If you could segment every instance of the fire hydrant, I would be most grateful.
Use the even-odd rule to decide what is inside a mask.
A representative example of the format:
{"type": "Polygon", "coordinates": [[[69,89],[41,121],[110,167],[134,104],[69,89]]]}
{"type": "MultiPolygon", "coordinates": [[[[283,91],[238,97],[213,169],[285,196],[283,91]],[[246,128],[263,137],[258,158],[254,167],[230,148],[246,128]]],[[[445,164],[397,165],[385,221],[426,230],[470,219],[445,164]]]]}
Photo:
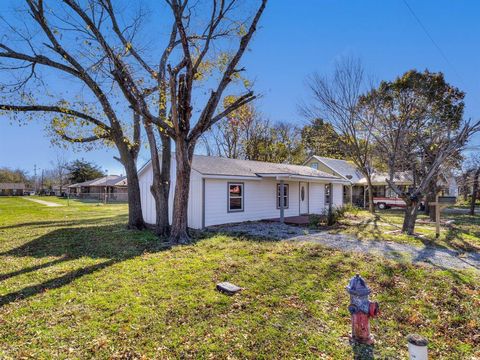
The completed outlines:
{"type": "Polygon", "coordinates": [[[364,279],[357,273],[350,281],[346,288],[350,296],[350,304],[348,308],[351,315],[352,328],[351,341],[357,343],[368,344],[370,345],[374,343],[374,339],[370,332],[369,319],[377,316],[379,312],[379,306],[377,302],[370,302],[368,297],[371,292],[371,290],[366,284],[364,279]]]}

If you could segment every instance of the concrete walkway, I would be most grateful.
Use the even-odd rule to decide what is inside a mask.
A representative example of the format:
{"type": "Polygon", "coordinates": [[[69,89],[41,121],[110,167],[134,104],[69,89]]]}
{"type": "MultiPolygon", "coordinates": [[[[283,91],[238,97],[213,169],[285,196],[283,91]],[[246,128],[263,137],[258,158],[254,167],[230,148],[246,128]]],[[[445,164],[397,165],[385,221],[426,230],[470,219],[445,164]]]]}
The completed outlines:
{"type": "Polygon", "coordinates": [[[337,249],[348,252],[355,252],[375,254],[383,256],[390,259],[414,263],[421,263],[444,269],[457,269],[462,270],[467,269],[476,271],[480,273],[480,252],[461,253],[447,248],[431,246],[417,246],[386,241],[362,241],[352,236],[340,234],[331,234],[325,231],[313,231],[284,224],[261,222],[251,222],[247,223],[214,227],[213,230],[218,231],[239,234],[243,234],[258,237],[295,242],[308,242],[320,244],[327,247],[337,249]]]}
{"type": "Polygon", "coordinates": [[[23,197],[23,199],[29,200],[46,206],[51,207],[58,207],[65,206],[57,203],[41,200],[27,197],[23,197]]]}

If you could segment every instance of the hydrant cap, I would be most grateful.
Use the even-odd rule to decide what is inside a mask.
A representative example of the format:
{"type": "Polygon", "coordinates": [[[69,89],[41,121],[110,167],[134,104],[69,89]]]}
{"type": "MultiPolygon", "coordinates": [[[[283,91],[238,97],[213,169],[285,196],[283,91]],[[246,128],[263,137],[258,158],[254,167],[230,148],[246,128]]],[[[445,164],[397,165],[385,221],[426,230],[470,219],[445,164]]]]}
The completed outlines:
{"type": "Polygon", "coordinates": [[[370,294],[371,293],[371,289],[367,286],[365,280],[358,274],[356,274],[350,281],[347,287],[346,288],[349,293],[349,294],[359,296],[366,296],[370,294]]]}

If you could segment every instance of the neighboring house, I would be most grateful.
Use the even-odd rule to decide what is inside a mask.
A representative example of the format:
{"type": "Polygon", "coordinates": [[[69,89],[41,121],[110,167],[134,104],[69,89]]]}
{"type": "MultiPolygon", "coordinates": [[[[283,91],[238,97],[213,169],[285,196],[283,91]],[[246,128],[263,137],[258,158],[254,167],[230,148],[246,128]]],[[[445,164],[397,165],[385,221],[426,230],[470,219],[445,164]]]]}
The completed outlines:
{"type": "MultiPolygon", "coordinates": [[[[279,218],[281,201],[284,203],[284,217],[324,213],[328,207],[330,199],[330,183],[332,191],[332,205],[338,207],[343,205],[342,193],[343,185],[350,183],[338,176],[304,166],[271,163],[197,155],[193,156],[188,209],[188,227],[199,229],[207,226],[248,221],[279,218]],[[279,193],[282,185],[284,186],[284,194],[279,193]]],[[[154,200],[150,190],[153,176],[151,162],[147,162],[139,171],[139,176],[143,215],[146,223],[154,225],[156,212],[154,200]]],[[[175,184],[176,164],[172,161],[171,175],[172,179],[169,203],[170,221],[172,217],[173,197],[175,184]]]]}
{"type": "Polygon", "coordinates": [[[85,198],[89,195],[108,194],[126,194],[128,191],[128,186],[126,176],[111,175],[84,182],[70,185],[68,187],[69,194],[72,195],[85,198]]]}
{"type": "Polygon", "coordinates": [[[25,184],[23,183],[0,183],[0,196],[20,196],[24,195],[25,188],[25,184]]]}
{"type": "MultiPolygon", "coordinates": [[[[340,177],[351,182],[347,185],[344,185],[343,192],[344,202],[353,204],[360,207],[365,207],[368,203],[368,185],[366,179],[354,164],[346,160],[326,158],[313,155],[305,163],[305,165],[340,177]]],[[[399,199],[396,193],[390,189],[386,180],[389,175],[385,173],[372,173],[372,190],[375,203],[381,205],[389,204],[392,206],[405,206],[403,200],[399,199]]],[[[442,174],[439,184],[441,188],[441,195],[447,195],[456,196],[457,192],[456,179],[452,176],[442,174]]],[[[411,174],[407,172],[399,172],[394,175],[394,183],[405,190],[414,183],[411,174]]]]}

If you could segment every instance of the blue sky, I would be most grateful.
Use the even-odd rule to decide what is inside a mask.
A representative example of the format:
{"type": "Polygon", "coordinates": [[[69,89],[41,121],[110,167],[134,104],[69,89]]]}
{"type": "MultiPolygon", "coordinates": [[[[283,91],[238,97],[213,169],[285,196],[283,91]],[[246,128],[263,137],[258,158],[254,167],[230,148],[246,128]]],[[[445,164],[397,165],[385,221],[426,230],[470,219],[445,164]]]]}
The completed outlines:
{"type": "MultiPolygon", "coordinates": [[[[304,84],[306,76],[315,71],[326,74],[331,73],[334,61],[345,54],[360,57],[366,69],[377,79],[392,79],[410,69],[441,71],[445,73],[446,79],[466,92],[466,117],[480,118],[480,23],[478,19],[480,12],[480,2],[472,0],[453,1],[439,0],[407,1],[440,48],[441,52],[435,46],[409,11],[403,0],[305,0],[301,2],[289,0],[270,0],[257,34],[244,60],[249,78],[255,81],[255,91],[262,96],[259,105],[261,112],[273,121],[285,121],[301,124],[305,121],[297,113],[297,103],[307,95],[304,84]]],[[[84,158],[95,162],[111,173],[122,173],[122,168],[114,158],[115,150],[104,149],[88,152],[76,152],[53,147],[40,124],[19,127],[9,122],[7,118],[0,118],[0,166],[19,167],[33,172],[34,163],[40,168],[47,168],[60,152],[69,159],[84,158]]],[[[145,150],[139,158],[139,165],[148,158],[145,150]]],[[[474,139],[474,144],[480,144],[480,136],[474,139]]],[[[0,10],[7,5],[2,4],[0,10]]]]}

